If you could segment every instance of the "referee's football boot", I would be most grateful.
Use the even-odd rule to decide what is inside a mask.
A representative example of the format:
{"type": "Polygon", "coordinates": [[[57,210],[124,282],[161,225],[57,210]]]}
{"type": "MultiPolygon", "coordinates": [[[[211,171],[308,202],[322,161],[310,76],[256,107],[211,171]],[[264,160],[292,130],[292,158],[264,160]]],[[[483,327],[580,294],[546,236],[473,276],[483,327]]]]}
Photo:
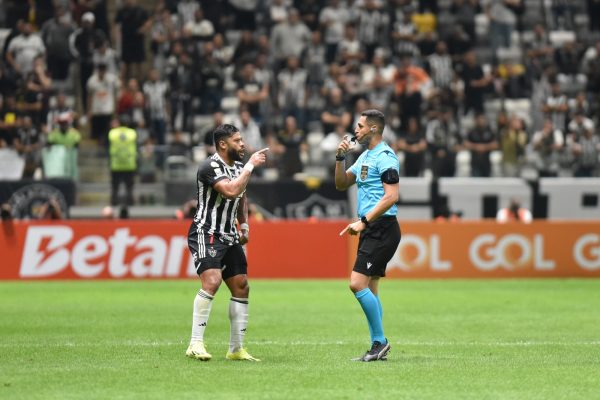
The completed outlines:
{"type": "Polygon", "coordinates": [[[186,356],[203,361],[209,361],[212,357],[212,355],[208,353],[205,347],[203,342],[194,342],[196,343],[190,344],[186,352],[186,356]]]}
{"type": "Polygon", "coordinates": [[[378,341],[374,341],[370,350],[366,352],[363,356],[358,358],[354,358],[353,361],[361,361],[365,362],[378,361],[387,361],[387,356],[391,348],[391,347],[387,338],[385,343],[381,343],[378,341]]]}
{"type": "Polygon", "coordinates": [[[228,352],[226,355],[226,359],[230,360],[239,361],[249,361],[260,362],[261,360],[250,355],[245,348],[241,348],[234,352],[228,352]]]}

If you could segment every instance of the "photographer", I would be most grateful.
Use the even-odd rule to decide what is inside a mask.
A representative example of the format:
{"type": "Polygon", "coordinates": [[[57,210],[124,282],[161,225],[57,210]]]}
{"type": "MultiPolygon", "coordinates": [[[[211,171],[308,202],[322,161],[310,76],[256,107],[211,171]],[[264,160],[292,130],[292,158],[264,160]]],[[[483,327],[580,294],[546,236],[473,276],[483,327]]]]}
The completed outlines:
{"type": "Polygon", "coordinates": [[[510,204],[508,207],[498,210],[496,217],[496,220],[498,223],[515,222],[531,223],[533,218],[532,217],[532,213],[527,209],[521,206],[519,201],[515,199],[511,199],[510,204]]]}
{"type": "Polygon", "coordinates": [[[2,222],[6,222],[11,221],[13,220],[12,211],[12,207],[7,203],[3,203],[0,207],[0,218],[2,222]]]}
{"type": "Polygon", "coordinates": [[[546,119],[542,130],[535,132],[532,138],[533,161],[537,164],[540,177],[554,177],[558,176],[558,172],[559,166],[558,161],[564,145],[564,137],[562,131],[556,128],[550,119],[546,119]]]}

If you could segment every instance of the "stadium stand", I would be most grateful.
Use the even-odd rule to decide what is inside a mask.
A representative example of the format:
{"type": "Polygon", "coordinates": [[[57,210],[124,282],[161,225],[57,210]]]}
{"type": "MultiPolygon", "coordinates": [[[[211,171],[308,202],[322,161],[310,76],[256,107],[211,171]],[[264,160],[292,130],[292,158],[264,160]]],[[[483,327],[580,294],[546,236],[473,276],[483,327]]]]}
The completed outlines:
{"type": "Polygon", "coordinates": [[[327,177],[331,146],[321,144],[331,133],[352,132],[357,108],[378,107],[387,113],[386,138],[412,176],[478,176],[483,162],[487,176],[543,176],[598,176],[600,151],[600,17],[596,2],[541,0],[316,0],[250,1],[108,0],[91,3],[64,0],[27,2],[6,0],[0,22],[0,44],[4,52],[0,66],[0,148],[4,165],[14,165],[31,177],[51,176],[55,171],[45,171],[41,157],[32,156],[27,145],[40,144],[56,166],[60,151],[49,152],[48,139],[62,113],[69,112],[72,128],[83,134],[69,160],[78,160],[78,206],[108,204],[109,172],[105,138],[118,113],[128,113],[137,128],[142,161],[135,196],[136,204],[161,203],[162,195],[149,196],[166,181],[194,177],[194,165],[210,154],[213,114],[221,114],[220,121],[238,123],[246,111],[261,135],[253,141],[277,149],[262,178],[327,177]],[[424,139],[423,161],[413,165],[406,149],[424,139]],[[447,168],[438,168],[439,154],[450,154],[447,168]],[[585,129],[578,129],[576,119],[585,119],[585,129]],[[98,78],[98,68],[112,79],[98,78]],[[485,129],[476,123],[485,118],[485,129]],[[293,133],[285,126],[294,122],[293,133]]]}

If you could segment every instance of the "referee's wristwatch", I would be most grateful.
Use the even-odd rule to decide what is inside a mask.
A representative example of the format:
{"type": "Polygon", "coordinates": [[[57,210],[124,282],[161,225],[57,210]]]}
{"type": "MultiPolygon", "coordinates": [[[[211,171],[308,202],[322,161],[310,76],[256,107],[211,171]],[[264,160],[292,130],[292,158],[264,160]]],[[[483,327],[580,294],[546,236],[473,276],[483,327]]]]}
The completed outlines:
{"type": "Polygon", "coordinates": [[[367,216],[362,216],[360,219],[360,221],[366,226],[364,227],[368,227],[369,226],[369,222],[366,217],[367,216]]]}

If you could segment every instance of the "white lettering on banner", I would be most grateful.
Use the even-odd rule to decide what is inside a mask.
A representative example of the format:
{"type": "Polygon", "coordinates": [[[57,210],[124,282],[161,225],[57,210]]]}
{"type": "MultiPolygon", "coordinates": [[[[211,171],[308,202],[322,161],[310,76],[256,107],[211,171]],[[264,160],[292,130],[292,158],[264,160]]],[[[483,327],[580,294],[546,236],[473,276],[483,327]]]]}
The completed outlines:
{"type": "Polygon", "coordinates": [[[64,226],[30,226],[27,232],[20,269],[20,276],[27,278],[33,277],[37,278],[51,276],[63,270],[69,262],[69,251],[63,247],[70,242],[73,236],[73,232],[71,228],[64,226]],[[50,239],[44,249],[39,248],[45,239],[50,239]]]}
{"type": "Polygon", "coordinates": [[[451,270],[451,262],[446,260],[446,261],[441,260],[440,257],[441,253],[440,248],[440,240],[438,235],[433,235],[430,237],[431,257],[431,264],[432,270],[443,271],[447,271],[451,270]]]}
{"type": "Polygon", "coordinates": [[[555,269],[556,265],[555,260],[544,260],[544,240],[542,235],[534,235],[534,254],[535,260],[534,264],[537,270],[551,270],[555,269]]]}
{"type": "Polygon", "coordinates": [[[438,235],[431,235],[429,239],[416,235],[406,234],[402,239],[394,255],[388,264],[388,268],[393,269],[395,268],[406,271],[410,271],[427,266],[429,260],[429,267],[434,271],[449,271],[453,268],[450,261],[441,259],[440,238],[438,235]],[[407,260],[405,254],[410,248],[414,248],[416,254],[411,260],[407,260]]]}
{"type": "Polygon", "coordinates": [[[533,245],[527,237],[519,234],[512,234],[504,235],[498,241],[496,235],[490,234],[483,234],[476,237],[472,242],[469,248],[469,255],[471,263],[478,269],[485,271],[490,271],[501,268],[508,270],[515,270],[524,268],[532,264],[534,269],[539,270],[554,270],[556,261],[544,259],[544,240],[543,236],[538,234],[534,235],[533,245]],[[517,249],[516,256],[514,249],[517,249]]]}
{"type": "Polygon", "coordinates": [[[71,261],[74,271],[80,276],[86,278],[91,278],[99,275],[102,271],[104,269],[105,263],[101,262],[94,264],[89,263],[89,261],[105,256],[108,250],[108,246],[104,238],[97,236],[87,236],[76,243],[73,249],[71,261]]]}
{"type": "MultiPolygon", "coordinates": [[[[183,254],[188,251],[187,243],[187,239],[181,236],[176,236],[171,238],[169,249],[169,253],[167,259],[167,263],[166,267],[165,276],[170,277],[175,277],[179,276],[179,274],[182,262],[183,254]]],[[[190,258],[192,261],[193,259],[191,256],[190,258]]]]}
{"type": "Polygon", "coordinates": [[[129,237],[129,228],[122,228],[115,230],[115,234],[108,239],[112,249],[109,260],[109,272],[112,277],[121,277],[127,274],[127,266],[124,262],[127,247],[134,244],[137,238],[135,236],[129,237]]]}
{"type": "Polygon", "coordinates": [[[187,276],[189,277],[193,277],[197,275],[193,257],[189,257],[187,271],[187,276]]]}
{"type": "Polygon", "coordinates": [[[165,264],[165,260],[167,251],[165,241],[161,238],[157,236],[146,236],[139,241],[136,246],[136,249],[147,249],[149,250],[140,254],[132,261],[131,268],[132,275],[136,277],[144,277],[148,276],[155,277],[160,277],[162,274],[162,269],[165,264]]]}
{"type": "Polygon", "coordinates": [[[579,238],[575,244],[573,250],[573,255],[578,265],[587,270],[593,271],[600,268],[600,235],[594,234],[586,234],[579,238]],[[586,257],[585,252],[585,247],[588,245],[596,245],[590,249],[590,254],[595,257],[592,259],[586,257]]]}
{"type": "Polygon", "coordinates": [[[119,278],[129,275],[137,278],[150,277],[178,277],[182,271],[188,277],[196,276],[193,260],[190,256],[187,265],[183,265],[184,256],[187,252],[187,239],[182,236],[172,236],[168,241],[156,235],[138,237],[130,235],[130,228],[117,228],[109,238],[97,235],[84,236],[73,243],[73,229],[67,226],[30,226],[27,230],[20,269],[20,276],[24,278],[36,278],[47,277],[58,274],[70,265],[74,273],[81,278],[95,278],[107,270],[110,277],[119,278]],[[131,247],[137,252],[130,264],[126,263],[126,253],[131,247]]]}

